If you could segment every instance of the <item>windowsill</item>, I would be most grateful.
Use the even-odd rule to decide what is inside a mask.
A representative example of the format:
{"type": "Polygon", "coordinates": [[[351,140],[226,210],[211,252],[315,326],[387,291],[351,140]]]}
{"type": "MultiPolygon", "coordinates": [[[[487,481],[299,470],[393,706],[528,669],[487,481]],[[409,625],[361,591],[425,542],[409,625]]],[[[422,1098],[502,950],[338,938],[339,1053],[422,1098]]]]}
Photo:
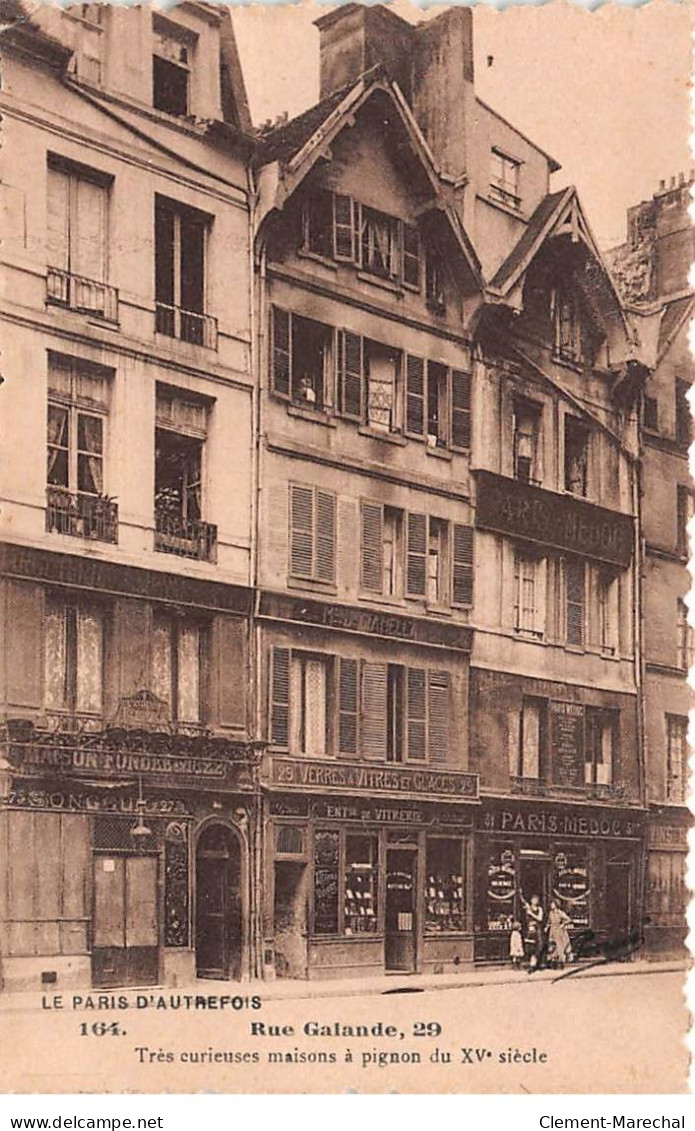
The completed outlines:
{"type": "Polygon", "coordinates": [[[451,461],[452,457],[452,453],[448,449],[440,447],[432,447],[425,442],[425,453],[429,456],[447,461],[451,461]]]}
{"type": "Polygon", "coordinates": [[[563,493],[567,496],[574,499],[591,503],[593,501],[588,494],[583,494],[579,492],[573,491],[565,487],[563,493]]]}
{"type": "Polygon", "coordinates": [[[325,409],[316,409],[301,405],[292,402],[287,405],[287,411],[288,415],[314,423],[329,427],[336,428],[337,424],[335,420],[329,411],[325,409]]]}
{"type": "Polygon", "coordinates": [[[426,602],[425,605],[425,609],[426,613],[438,616],[449,617],[453,616],[453,611],[450,606],[438,603],[434,604],[426,602]]]}
{"type": "Polygon", "coordinates": [[[578,373],[582,373],[585,367],[584,363],[578,358],[572,357],[554,349],[551,356],[553,361],[578,373]]]}
{"type": "Polygon", "coordinates": [[[297,251],[298,258],[307,259],[317,263],[335,272],[339,270],[339,264],[332,259],[319,253],[306,248],[299,248],[297,251]]]}
{"type": "Polygon", "coordinates": [[[309,590],[316,593],[325,595],[336,596],[338,591],[334,582],[324,582],[313,579],[305,578],[296,578],[289,576],[287,580],[287,584],[288,588],[296,590],[309,590]]]}
{"type": "Polygon", "coordinates": [[[527,642],[540,643],[547,643],[543,632],[515,627],[513,629],[514,639],[527,642]]]}
{"type": "Polygon", "coordinates": [[[367,425],[358,426],[358,433],[368,438],[381,441],[398,446],[407,446],[407,439],[399,432],[385,432],[372,428],[367,425]]]}
{"type": "Polygon", "coordinates": [[[489,192],[477,194],[478,198],[493,207],[516,219],[524,221],[528,219],[527,214],[523,211],[521,207],[516,208],[491,195],[489,192]]]}
{"type": "Polygon", "coordinates": [[[389,278],[368,272],[363,269],[356,272],[357,278],[361,281],[375,286],[398,296],[402,296],[403,292],[402,285],[389,278]]]}
{"type": "Polygon", "coordinates": [[[408,606],[404,597],[394,595],[362,592],[358,594],[358,600],[362,602],[369,602],[379,605],[388,605],[395,610],[397,609],[409,613],[408,606]]]}

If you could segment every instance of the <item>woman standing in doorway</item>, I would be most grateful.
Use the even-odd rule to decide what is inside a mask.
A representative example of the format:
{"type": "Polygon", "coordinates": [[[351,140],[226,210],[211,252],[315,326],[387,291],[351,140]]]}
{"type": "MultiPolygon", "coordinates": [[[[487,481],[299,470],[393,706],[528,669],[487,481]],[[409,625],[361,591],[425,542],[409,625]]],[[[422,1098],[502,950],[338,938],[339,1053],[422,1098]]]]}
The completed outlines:
{"type": "Polygon", "coordinates": [[[572,962],[573,958],[570,938],[568,928],[572,922],[571,918],[559,906],[555,900],[551,900],[548,915],[548,962],[563,968],[566,962],[572,962]]]}
{"type": "Polygon", "coordinates": [[[533,894],[529,903],[522,895],[522,902],[525,913],[524,942],[526,951],[529,958],[528,973],[533,973],[539,966],[544,949],[545,942],[544,911],[537,894],[533,894]]]}

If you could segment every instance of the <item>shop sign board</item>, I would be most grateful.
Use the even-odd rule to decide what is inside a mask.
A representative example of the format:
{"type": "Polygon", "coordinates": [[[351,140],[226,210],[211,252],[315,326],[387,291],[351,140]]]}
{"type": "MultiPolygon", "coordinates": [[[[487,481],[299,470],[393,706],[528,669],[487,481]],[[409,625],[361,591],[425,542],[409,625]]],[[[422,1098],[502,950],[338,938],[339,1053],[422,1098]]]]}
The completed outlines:
{"type": "MultiPolygon", "coordinates": [[[[136,817],[140,812],[137,795],[126,795],[114,792],[73,790],[69,789],[35,788],[18,786],[11,789],[7,798],[7,804],[14,808],[73,812],[131,816],[136,817]]],[[[144,814],[151,817],[188,816],[184,799],[160,796],[153,798],[144,798],[144,814]]]]}
{"type": "Polygon", "coordinates": [[[569,787],[576,787],[584,785],[585,762],[585,752],[584,707],[580,704],[552,700],[549,705],[552,755],[552,780],[555,785],[569,787]]]}
{"type": "Polygon", "coordinates": [[[329,821],[344,820],[375,824],[414,825],[429,827],[436,823],[455,823],[456,827],[471,828],[473,822],[469,812],[463,811],[437,813],[434,806],[419,806],[406,803],[372,802],[361,799],[353,799],[345,800],[341,799],[331,800],[319,800],[312,802],[311,813],[316,819],[329,821]]]}
{"type": "Polygon", "coordinates": [[[538,807],[526,809],[504,806],[498,809],[488,809],[478,815],[477,826],[484,831],[505,834],[546,835],[556,837],[577,837],[588,838],[597,837],[613,839],[637,839],[643,834],[643,814],[628,812],[622,813],[593,811],[584,813],[580,810],[547,811],[538,807]]]}
{"type": "Polygon", "coordinates": [[[107,775],[134,774],[141,776],[162,776],[166,777],[223,780],[231,765],[224,760],[210,757],[92,749],[87,747],[73,748],[33,745],[22,747],[21,770],[48,770],[96,773],[107,775]]]}
{"type": "Polygon", "coordinates": [[[442,801],[475,800],[478,795],[478,775],[470,773],[437,769],[396,766],[380,767],[361,764],[326,762],[270,756],[270,783],[282,790],[302,789],[318,791],[381,794],[389,796],[407,794],[425,798],[435,798],[442,801]]]}
{"type": "Polygon", "coordinates": [[[684,826],[673,826],[654,824],[649,824],[647,830],[647,844],[649,848],[658,849],[674,849],[678,851],[688,851],[687,834],[688,828],[684,826]]]}

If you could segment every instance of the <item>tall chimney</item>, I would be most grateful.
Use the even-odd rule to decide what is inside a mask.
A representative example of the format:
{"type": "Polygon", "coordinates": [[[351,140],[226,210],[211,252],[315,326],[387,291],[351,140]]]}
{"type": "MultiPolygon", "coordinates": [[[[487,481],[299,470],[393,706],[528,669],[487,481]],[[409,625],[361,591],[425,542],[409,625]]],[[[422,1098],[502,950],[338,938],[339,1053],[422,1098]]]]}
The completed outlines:
{"type": "Polygon", "coordinates": [[[475,114],[473,43],[473,12],[470,6],[457,6],[446,10],[435,18],[416,26],[413,59],[412,104],[415,116],[443,172],[458,178],[467,170],[470,162],[469,138],[475,114]]]}
{"type": "Polygon", "coordinates": [[[368,6],[349,2],[336,8],[314,21],[320,35],[320,98],[325,98],[347,84],[356,82],[360,75],[377,64],[382,64],[392,79],[397,82],[406,99],[410,99],[411,85],[413,26],[382,5],[368,6]]]}

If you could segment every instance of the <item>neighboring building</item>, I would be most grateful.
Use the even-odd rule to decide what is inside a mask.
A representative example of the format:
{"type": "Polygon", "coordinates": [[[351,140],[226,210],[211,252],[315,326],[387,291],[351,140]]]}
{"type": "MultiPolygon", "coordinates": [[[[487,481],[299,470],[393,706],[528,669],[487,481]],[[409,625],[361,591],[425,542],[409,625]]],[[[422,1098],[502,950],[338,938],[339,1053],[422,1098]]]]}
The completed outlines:
{"type": "Polygon", "coordinates": [[[661,185],[653,198],[628,209],[628,241],[612,253],[614,271],[641,334],[655,337],[655,364],[644,391],[642,422],[642,529],[645,553],[643,600],[645,691],[645,752],[647,800],[650,808],[647,835],[646,939],[649,950],[663,955],[684,950],[688,893],[685,883],[687,832],[693,821],[687,805],[688,779],[687,722],[693,699],[686,683],[686,670],[693,665],[693,632],[684,598],[689,590],[687,525],[693,513],[693,487],[688,468],[688,450],[691,440],[691,410],[687,399],[694,372],[687,338],[695,304],[687,274],[695,256],[695,232],[688,214],[692,180],[681,176],[661,185]]]}
{"type": "Polygon", "coordinates": [[[0,711],[5,722],[1,914],[2,978],[5,986],[142,984],[254,973],[252,861],[256,854],[257,755],[249,744],[253,710],[249,640],[252,564],[253,397],[250,358],[250,284],[247,109],[228,10],[189,2],[169,13],[95,5],[25,11],[17,4],[5,5],[3,39],[3,373],[0,711]]]}
{"type": "Polygon", "coordinates": [[[474,96],[471,10],[455,9],[414,27],[383,8],[346,5],[321,17],[321,102],[265,137],[258,150],[257,321],[264,352],[260,359],[259,722],[270,749],[266,769],[265,961],[279,975],[322,977],[385,970],[448,970],[467,962],[504,959],[522,895],[560,899],[581,931],[624,946],[639,930],[644,816],[635,629],[637,420],[633,405],[641,376],[625,316],[573,189],[550,193],[549,177],[558,164],[474,96]]]}

